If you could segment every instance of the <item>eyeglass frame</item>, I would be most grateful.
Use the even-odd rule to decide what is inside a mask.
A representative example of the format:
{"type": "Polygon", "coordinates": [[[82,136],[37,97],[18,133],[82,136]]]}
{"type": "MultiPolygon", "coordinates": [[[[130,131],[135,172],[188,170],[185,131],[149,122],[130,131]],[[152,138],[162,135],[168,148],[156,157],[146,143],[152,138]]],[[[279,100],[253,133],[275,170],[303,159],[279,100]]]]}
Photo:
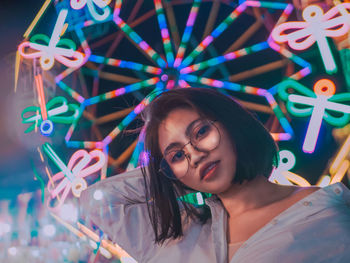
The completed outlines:
{"type": "MultiPolygon", "coordinates": [[[[184,176],[181,176],[181,178],[185,177],[187,175],[190,164],[189,153],[187,153],[183,150],[186,145],[191,144],[193,148],[197,151],[202,152],[208,152],[208,153],[214,150],[220,145],[221,139],[221,134],[218,128],[214,123],[218,121],[216,120],[212,120],[201,118],[196,121],[204,120],[208,121],[210,124],[211,125],[215,127],[218,133],[219,137],[218,143],[217,144],[213,149],[209,150],[203,150],[199,149],[196,145],[193,145],[190,138],[188,142],[184,144],[181,148],[182,151],[184,151],[184,154],[187,160],[188,166],[187,170],[184,176]]],[[[170,171],[172,175],[172,176],[167,175],[167,172],[165,171],[160,167],[158,170],[158,172],[162,174],[166,177],[172,180],[177,180],[180,178],[177,178],[175,174],[173,172],[170,166],[164,157],[163,157],[160,162],[160,164],[164,161],[167,167],[170,171]]]]}

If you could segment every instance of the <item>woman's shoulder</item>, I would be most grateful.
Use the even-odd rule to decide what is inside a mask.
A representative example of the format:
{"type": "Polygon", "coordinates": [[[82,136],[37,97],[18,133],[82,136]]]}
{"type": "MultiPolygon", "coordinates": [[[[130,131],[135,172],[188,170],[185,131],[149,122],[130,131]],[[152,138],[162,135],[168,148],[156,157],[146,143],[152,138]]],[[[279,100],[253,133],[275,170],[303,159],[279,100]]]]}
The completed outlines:
{"type": "Polygon", "coordinates": [[[305,187],[301,186],[290,186],[293,187],[294,191],[291,193],[290,198],[298,200],[302,199],[315,192],[323,188],[319,187],[320,186],[309,186],[305,187]]]}
{"type": "Polygon", "coordinates": [[[330,216],[335,217],[336,215],[343,218],[348,218],[345,220],[350,220],[350,191],[343,183],[339,182],[333,184],[322,187],[317,186],[303,187],[296,187],[294,193],[289,197],[287,202],[290,202],[291,207],[293,204],[300,203],[294,208],[298,209],[299,213],[305,213],[310,220],[311,214],[320,217],[325,217],[330,216]],[[299,209],[302,207],[306,208],[302,210],[299,209]]]}

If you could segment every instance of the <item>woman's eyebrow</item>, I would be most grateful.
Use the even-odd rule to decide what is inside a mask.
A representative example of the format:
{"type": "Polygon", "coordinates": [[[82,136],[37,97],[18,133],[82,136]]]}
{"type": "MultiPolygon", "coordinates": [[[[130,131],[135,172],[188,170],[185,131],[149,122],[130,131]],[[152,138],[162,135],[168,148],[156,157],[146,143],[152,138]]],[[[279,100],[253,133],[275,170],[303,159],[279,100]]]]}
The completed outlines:
{"type": "MultiPolygon", "coordinates": [[[[169,144],[164,151],[164,155],[165,155],[173,148],[178,146],[182,146],[184,145],[179,142],[173,142],[169,144]]],[[[195,120],[190,123],[187,127],[185,133],[186,136],[189,137],[193,126],[196,122],[200,120],[200,118],[199,118],[195,120]]]]}
{"type": "Polygon", "coordinates": [[[172,148],[178,147],[182,146],[182,144],[178,142],[173,142],[169,144],[164,151],[164,155],[165,155],[169,152],[170,152],[172,148]]]}

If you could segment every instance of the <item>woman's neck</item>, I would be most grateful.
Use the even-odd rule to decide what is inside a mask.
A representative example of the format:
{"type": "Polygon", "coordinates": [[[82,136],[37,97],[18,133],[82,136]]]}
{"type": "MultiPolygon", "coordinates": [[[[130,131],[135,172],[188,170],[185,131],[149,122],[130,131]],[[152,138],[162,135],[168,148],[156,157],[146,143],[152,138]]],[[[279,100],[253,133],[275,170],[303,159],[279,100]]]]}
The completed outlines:
{"type": "Polygon", "coordinates": [[[267,178],[263,176],[258,176],[250,181],[245,181],[241,184],[234,184],[226,191],[217,195],[221,200],[224,206],[230,217],[235,217],[241,215],[246,212],[249,211],[264,207],[287,197],[297,190],[298,187],[292,186],[284,186],[276,184],[269,182],[267,178]]]}

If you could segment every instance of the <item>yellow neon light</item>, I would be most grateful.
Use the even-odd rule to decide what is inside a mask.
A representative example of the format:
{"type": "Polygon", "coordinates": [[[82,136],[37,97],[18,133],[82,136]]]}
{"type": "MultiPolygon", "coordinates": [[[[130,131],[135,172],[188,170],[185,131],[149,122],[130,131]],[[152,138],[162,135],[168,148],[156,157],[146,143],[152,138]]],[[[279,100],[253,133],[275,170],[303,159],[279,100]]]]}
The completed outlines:
{"type": "Polygon", "coordinates": [[[56,215],[50,212],[50,215],[53,217],[60,223],[68,229],[73,233],[80,238],[85,241],[87,241],[87,239],[86,237],[82,232],[75,228],[71,225],[56,215]]]}
{"type": "MultiPolygon", "coordinates": [[[[87,238],[84,233],[80,231],[64,220],[56,215],[52,213],[49,214],[53,217],[60,223],[67,228],[67,229],[80,238],[84,241],[89,241],[89,244],[95,249],[97,249],[98,246],[97,245],[93,240],[87,238]]],[[[110,259],[112,256],[110,251],[101,246],[99,249],[99,250],[103,256],[104,256],[108,259],[110,259]]]]}
{"type": "Polygon", "coordinates": [[[343,161],[350,152],[350,135],[348,135],[348,136],[341,148],[336,157],[332,163],[330,169],[330,174],[334,174],[339,170],[341,165],[343,162],[343,161]]]}
{"type": "Polygon", "coordinates": [[[100,241],[100,239],[98,235],[84,225],[78,222],[77,223],[78,227],[82,232],[93,240],[93,241],[98,242],[100,241]]]}
{"type": "Polygon", "coordinates": [[[44,159],[41,151],[40,150],[40,149],[38,145],[37,150],[38,151],[41,161],[44,162],[44,159]]]}
{"type": "Polygon", "coordinates": [[[305,187],[311,186],[311,185],[307,180],[300,176],[296,174],[289,171],[282,171],[282,175],[289,181],[295,184],[300,186],[305,187]]]}
{"type": "Polygon", "coordinates": [[[51,1],[52,0],[46,0],[41,8],[32,22],[26,31],[23,36],[24,38],[28,38],[31,33],[38,22],[44,13],[47,9],[51,1]]]}
{"type": "Polygon", "coordinates": [[[99,236],[90,229],[84,225],[78,222],[77,223],[78,227],[80,231],[81,231],[92,240],[95,242],[101,242],[101,248],[105,249],[113,255],[115,256],[123,262],[123,259],[132,259],[132,257],[123,249],[117,244],[113,244],[111,241],[104,239],[100,240],[99,236]]]}
{"type": "Polygon", "coordinates": [[[19,71],[20,65],[21,57],[18,50],[16,51],[15,66],[15,85],[14,90],[16,93],[18,82],[19,71]]]}
{"type": "Polygon", "coordinates": [[[341,182],[343,178],[344,177],[347,170],[349,169],[350,165],[350,161],[348,160],[344,160],[341,164],[338,170],[331,180],[330,184],[335,184],[333,183],[341,182]]]}

